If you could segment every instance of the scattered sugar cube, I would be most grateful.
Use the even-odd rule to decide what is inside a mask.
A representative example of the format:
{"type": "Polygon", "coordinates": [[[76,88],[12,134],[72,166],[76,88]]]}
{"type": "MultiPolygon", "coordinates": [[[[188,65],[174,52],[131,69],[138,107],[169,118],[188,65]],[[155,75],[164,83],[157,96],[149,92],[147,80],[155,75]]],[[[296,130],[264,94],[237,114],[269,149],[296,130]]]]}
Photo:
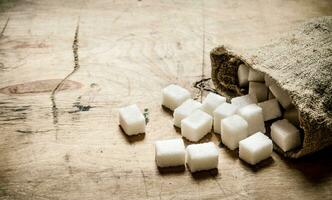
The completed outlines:
{"type": "Polygon", "coordinates": [[[235,97],[231,99],[231,104],[237,106],[238,108],[239,109],[245,106],[252,104],[256,104],[257,102],[256,96],[252,95],[245,95],[241,96],[235,97]]]}
{"type": "Polygon", "coordinates": [[[222,104],[216,108],[217,109],[213,112],[214,120],[214,126],[213,124],[214,132],[217,133],[221,134],[221,120],[227,117],[231,116],[235,114],[237,110],[237,106],[228,103],[224,103],[222,104]]]}
{"type": "Polygon", "coordinates": [[[186,149],[187,151],[187,164],[191,172],[195,172],[197,171],[213,169],[218,168],[218,163],[219,153],[217,148],[214,143],[210,142],[207,143],[195,144],[188,145],[186,149]]]}
{"type": "Polygon", "coordinates": [[[126,107],[120,108],[119,113],[119,119],[120,125],[124,131],[127,135],[134,135],[142,133],[145,133],[145,125],[146,127],[145,119],[143,115],[135,103],[132,105],[126,107]]]}
{"type": "Polygon", "coordinates": [[[184,143],[182,139],[167,139],[169,140],[164,140],[156,141],[155,144],[155,159],[158,167],[163,167],[178,166],[186,164],[185,163],[185,152],[186,154],[184,143]]]}
{"type": "Polygon", "coordinates": [[[301,145],[301,141],[300,134],[299,130],[286,119],[285,119],[274,122],[271,126],[271,136],[273,141],[285,152],[295,148],[301,145]]]}
{"type": "Polygon", "coordinates": [[[299,126],[299,115],[298,110],[294,107],[290,109],[285,111],[283,117],[284,118],[286,119],[294,125],[297,126],[299,126]]]}
{"type": "Polygon", "coordinates": [[[262,108],[263,112],[263,117],[265,122],[266,121],[271,120],[276,118],[281,117],[282,113],[280,109],[278,101],[275,99],[270,99],[272,100],[263,101],[265,102],[258,103],[258,106],[262,108]]]}
{"type": "Polygon", "coordinates": [[[217,94],[210,92],[206,97],[203,102],[202,105],[201,109],[210,115],[213,116],[213,111],[221,104],[226,102],[226,98],[217,94]]]}
{"type": "Polygon", "coordinates": [[[192,114],[185,118],[181,121],[181,135],[190,141],[196,142],[198,141],[211,131],[212,127],[212,121],[213,121],[212,117],[208,114],[200,110],[195,110],[192,114]]]}
{"type": "Polygon", "coordinates": [[[254,134],[243,140],[239,142],[239,157],[243,160],[252,165],[254,165],[261,161],[266,159],[271,156],[273,148],[273,146],[272,142],[267,136],[260,132],[258,132],[254,134]]]}
{"type": "Polygon", "coordinates": [[[251,95],[256,96],[258,102],[261,102],[267,100],[268,94],[268,89],[264,83],[254,82],[249,82],[249,94],[253,94],[251,95]]]}
{"type": "Polygon", "coordinates": [[[249,70],[248,81],[251,81],[264,82],[264,73],[262,72],[260,72],[251,68],[249,70]]]}
{"type": "Polygon", "coordinates": [[[266,73],[264,76],[265,85],[268,87],[276,82],[268,75],[266,73]]]}
{"type": "Polygon", "coordinates": [[[244,64],[241,64],[238,68],[237,74],[238,74],[239,85],[240,87],[244,87],[248,85],[248,79],[249,71],[249,67],[244,64]]]}
{"type": "Polygon", "coordinates": [[[262,108],[255,104],[250,104],[252,105],[248,105],[238,110],[238,114],[245,119],[248,123],[248,134],[251,135],[255,133],[261,131],[259,132],[265,133],[266,131],[264,121],[262,108]]]}
{"type": "Polygon", "coordinates": [[[194,111],[200,108],[202,104],[199,102],[192,99],[188,99],[182,104],[174,110],[173,117],[174,117],[173,121],[175,126],[180,128],[181,126],[181,120],[187,117],[194,111]]]}
{"type": "Polygon", "coordinates": [[[292,105],[291,103],[291,99],[287,92],[282,89],[275,84],[271,85],[270,84],[269,88],[272,93],[280,103],[282,106],[282,107],[286,109],[292,105]]]}
{"type": "Polygon", "coordinates": [[[163,105],[171,110],[173,110],[179,106],[185,101],[190,98],[191,98],[191,95],[189,91],[187,90],[186,89],[174,84],[172,84],[163,89],[163,93],[162,104],[163,105]]]}
{"type": "Polygon", "coordinates": [[[229,149],[233,150],[239,147],[239,142],[240,141],[244,139],[248,136],[248,125],[247,121],[242,118],[242,117],[238,115],[235,115],[228,117],[221,120],[222,138],[222,143],[226,145],[229,149]]]}

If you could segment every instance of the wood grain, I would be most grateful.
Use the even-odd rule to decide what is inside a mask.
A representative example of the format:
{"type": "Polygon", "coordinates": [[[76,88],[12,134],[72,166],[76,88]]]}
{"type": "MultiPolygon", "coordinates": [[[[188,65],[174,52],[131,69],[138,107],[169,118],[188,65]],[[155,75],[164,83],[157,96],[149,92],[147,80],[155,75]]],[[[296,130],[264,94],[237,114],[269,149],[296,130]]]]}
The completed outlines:
{"type": "MultiPolygon", "coordinates": [[[[332,1],[285,1],[279,0],[267,1],[215,1],[164,1],[158,0],[124,1],[44,1],[40,0],[32,1],[0,1],[0,31],[0,88],[17,88],[8,93],[0,92],[0,199],[229,199],[331,199],[332,180],[331,176],[332,162],[330,149],[300,160],[285,160],[274,152],[272,158],[254,167],[249,166],[238,159],[237,152],[221,147],[218,175],[208,172],[192,175],[188,171],[160,173],[154,163],[154,140],[181,137],[172,124],[172,116],[161,108],[161,89],[171,83],[177,83],[190,90],[194,97],[201,100],[213,86],[209,83],[210,70],[209,50],[220,44],[238,47],[254,47],[272,39],[278,34],[309,18],[332,14],[332,1]],[[148,108],[150,121],[147,126],[147,132],[143,137],[129,138],[122,133],[118,125],[118,108],[136,102],[141,109],[148,108]],[[78,39],[77,56],[73,54],[75,35],[78,39]],[[73,71],[79,58],[79,67],[73,71]],[[24,94],[15,94],[24,89],[24,94]],[[55,96],[52,101],[52,90],[55,96]]],[[[220,138],[210,133],[203,141],[211,140],[219,145],[220,138]]]]}

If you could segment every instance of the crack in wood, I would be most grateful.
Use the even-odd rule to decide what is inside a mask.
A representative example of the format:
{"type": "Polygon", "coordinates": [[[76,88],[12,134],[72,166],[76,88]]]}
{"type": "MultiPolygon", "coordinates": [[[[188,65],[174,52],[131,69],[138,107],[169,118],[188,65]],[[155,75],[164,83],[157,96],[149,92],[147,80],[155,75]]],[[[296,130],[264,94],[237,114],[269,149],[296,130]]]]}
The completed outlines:
{"type": "Polygon", "coordinates": [[[53,123],[56,124],[58,123],[58,110],[56,105],[55,96],[56,92],[61,88],[65,81],[77,71],[80,67],[79,61],[78,50],[79,45],[78,44],[79,40],[78,37],[79,33],[79,29],[80,17],[79,18],[76,27],[75,34],[73,42],[72,47],[74,58],[74,67],[72,71],[58,83],[56,87],[52,90],[51,96],[52,108],[53,119],[53,123]]]}
{"type": "Polygon", "coordinates": [[[202,95],[203,91],[212,92],[218,94],[217,90],[216,89],[211,87],[211,83],[210,82],[211,78],[203,78],[193,83],[193,87],[199,90],[200,92],[201,97],[200,95],[201,99],[202,97],[202,95]]]}
{"type": "Polygon", "coordinates": [[[2,29],[1,33],[0,34],[0,38],[3,37],[5,31],[7,27],[8,23],[10,19],[9,17],[8,17],[4,26],[2,29]]]}

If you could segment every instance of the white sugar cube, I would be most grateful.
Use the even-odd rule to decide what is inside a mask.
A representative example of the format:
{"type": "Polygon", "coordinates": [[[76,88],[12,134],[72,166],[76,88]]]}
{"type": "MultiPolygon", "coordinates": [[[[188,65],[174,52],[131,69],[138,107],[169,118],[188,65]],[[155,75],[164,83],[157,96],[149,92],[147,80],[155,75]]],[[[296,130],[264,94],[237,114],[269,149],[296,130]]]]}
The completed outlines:
{"type": "Polygon", "coordinates": [[[249,71],[249,67],[247,65],[243,64],[242,64],[238,67],[237,76],[238,74],[239,85],[240,87],[244,87],[248,85],[248,79],[249,71]]]}
{"type": "Polygon", "coordinates": [[[247,93],[254,95],[252,96],[256,96],[258,102],[261,102],[267,100],[268,96],[268,89],[264,83],[254,82],[249,82],[249,92],[247,93]]]}
{"type": "Polygon", "coordinates": [[[285,152],[295,148],[301,145],[300,133],[299,130],[286,119],[285,119],[274,122],[271,126],[271,137],[274,142],[285,152]]]}
{"type": "Polygon", "coordinates": [[[174,117],[173,121],[175,126],[180,128],[181,126],[181,120],[187,117],[194,111],[200,108],[202,104],[200,102],[190,99],[188,99],[182,104],[174,110],[173,117],[174,117]]]}
{"type": "Polygon", "coordinates": [[[282,113],[280,109],[278,101],[276,99],[273,99],[265,101],[257,104],[259,105],[257,106],[261,107],[263,111],[263,115],[264,121],[266,121],[280,117],[281,117],[282,113]]]}
{"type": "Polygon", "coordinates": [[[245,106],[252,104],[256,104],[257,102],[257,100],[255,96],[253,95],[245,95],[241,96],[235,97],[231,99],[231,104],[237,106],[238,108],[239,109],[245,106]]]}
{"type": "Polygon", "coordinates": [[[269,86],[269,88],[272,93],[280,103],[282,106],[282,107],[286,109],[292,105],[291,102],[292,101],[290,97],[287,92],[282,89],[275,84],[273,84],[269,86]]]}
{"type": "Polygon", "coordinates": [[[298,111],[295,107],[291,109],[285,111],[283,117],[284,118],[286,119],[294,125],[299,126],[299,115],[298,111]]]}
{"type": "Polygon", "coordinates": [[[242,117],[248,122],[248,131],[249,135],[251,135],[255,133],[261,131],[259,132],[265,133],[266,131],[264,121],[262,108],[258,106],[255,104],[251,104],[239,109],[237,113],[242,117]]]}
{"type": "Polygon", "coordinates": [[[248,136],[248,122],[238,115],[234,115],[232,116],[231,116],[221,120],[222,138],[222,143],[226,145],[229,149],[233,150],[239,147],[239,142],[240,141],[244,139],[248,136]]]}
{"type": "Polygon", "coordinates": [[[239,142],[239,157],[243,160],[252,165],[254,165],[261,161],[266,159],[271,156],[273,148],[273,146],[272,142],[267,136],[260,132],[258,132],[239,142]]]}
{"type": "Polygon", "coordinates": [[[251,81],[264,82],[264,73],[258,71],[251,68],[249,70],[248,81],[251,81]]]}
{"type": "Polygon", "coordinates": [[[163,95],[162,101],[162,105],[163,105],[171,110],[173,110],[179,106],[185,101],[190,98],[191,98],[191,95],[189,91],[187,90],[186,89],[174,84],[172,84],[163,89],[162,93],[163,95]]]}
{"type": "Polygon", "coordinates": [[[211,116],[208,114],[200,110],[195,110],[192,114],[185,118],[181,121],[181,133],[183,137],[184,137],[190,141],[196,142],[198,141],[211,131],[212,127],[213,120],[211,116]]]}
{"type": "Polygon", "coordinates": [[[145,123],[145,119],[143,115],[137,106],[137,105],[134,104],[129,106],[121,108],[120,107],[119,114],[119,119],[120,125],[124,131],[127,135],[134,135],[142,133],[145,133],[145,128],[146,124],[145,123]]]}
{"type": "Polygon", "coordinates": [[[226,102],[226,98],[217,94],[213,93],[210,92],[206,97],[203,102],[202,105],[201,109],[210,115],[213,116],[213,111],[221,104],[226,102]]]}
{"type": "Polygon", "coordinates": [[[185,163],[185,152],[186,154],[184,143],[182,139],[167,139],[169,140],[164,140],[156,141],[155,144],[155,159],[158,167],[163,167],[178,166],[186,164],[185,163]]]}
{"type": "Polygon", "coordinates": [[[198,144],[192,144],[187,146],[186,151],[187,149],[187,164],[191,172],[195,172],[197,171],[213,169],[218,168],[218,164],[219,152],[217,148],[214,143],[210,142],[206,143],[198,144]]]}
{"type": "Polygon", "coordinates": [[[213,113],[214,118],[214,122],[213,126],[215,134],[216,133],[221,133],[221,126],[220,124],[222,119],[223,119],[227,117],[231,116],[235,114],[237,110],[237,106],[228,103],[224,103],[222,104],[216,108],[216,109],[213,113]]]}

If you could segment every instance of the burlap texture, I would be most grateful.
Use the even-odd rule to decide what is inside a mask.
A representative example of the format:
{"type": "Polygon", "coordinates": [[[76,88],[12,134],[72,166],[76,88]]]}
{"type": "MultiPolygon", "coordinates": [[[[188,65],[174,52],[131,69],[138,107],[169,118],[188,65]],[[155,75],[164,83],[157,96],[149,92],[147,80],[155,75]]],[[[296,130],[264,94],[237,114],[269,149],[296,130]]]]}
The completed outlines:
{"type": "Polygon", "coordinates": [[[241,50],[232,49],[222,46],[216,48],[211,51],[212,77],[213,82],[218,92],[229,97],[243,95],[244,91],[239,89],[237,74],[238,65],[243,63],[257,70],[265,73],[272,77],[280,87],[287,91],[291,98],[294,105],[299,111],[300,126],[303,130],[303,143],[300,148],[284,153],[274,144],[275,150],[282,152],[286,157],[297,158],[315,152],[332,144],[332,16],[313,19],[301,25],[294,30],[284,34],[279,38],[268,44],[258,48],[241,50]]]}

